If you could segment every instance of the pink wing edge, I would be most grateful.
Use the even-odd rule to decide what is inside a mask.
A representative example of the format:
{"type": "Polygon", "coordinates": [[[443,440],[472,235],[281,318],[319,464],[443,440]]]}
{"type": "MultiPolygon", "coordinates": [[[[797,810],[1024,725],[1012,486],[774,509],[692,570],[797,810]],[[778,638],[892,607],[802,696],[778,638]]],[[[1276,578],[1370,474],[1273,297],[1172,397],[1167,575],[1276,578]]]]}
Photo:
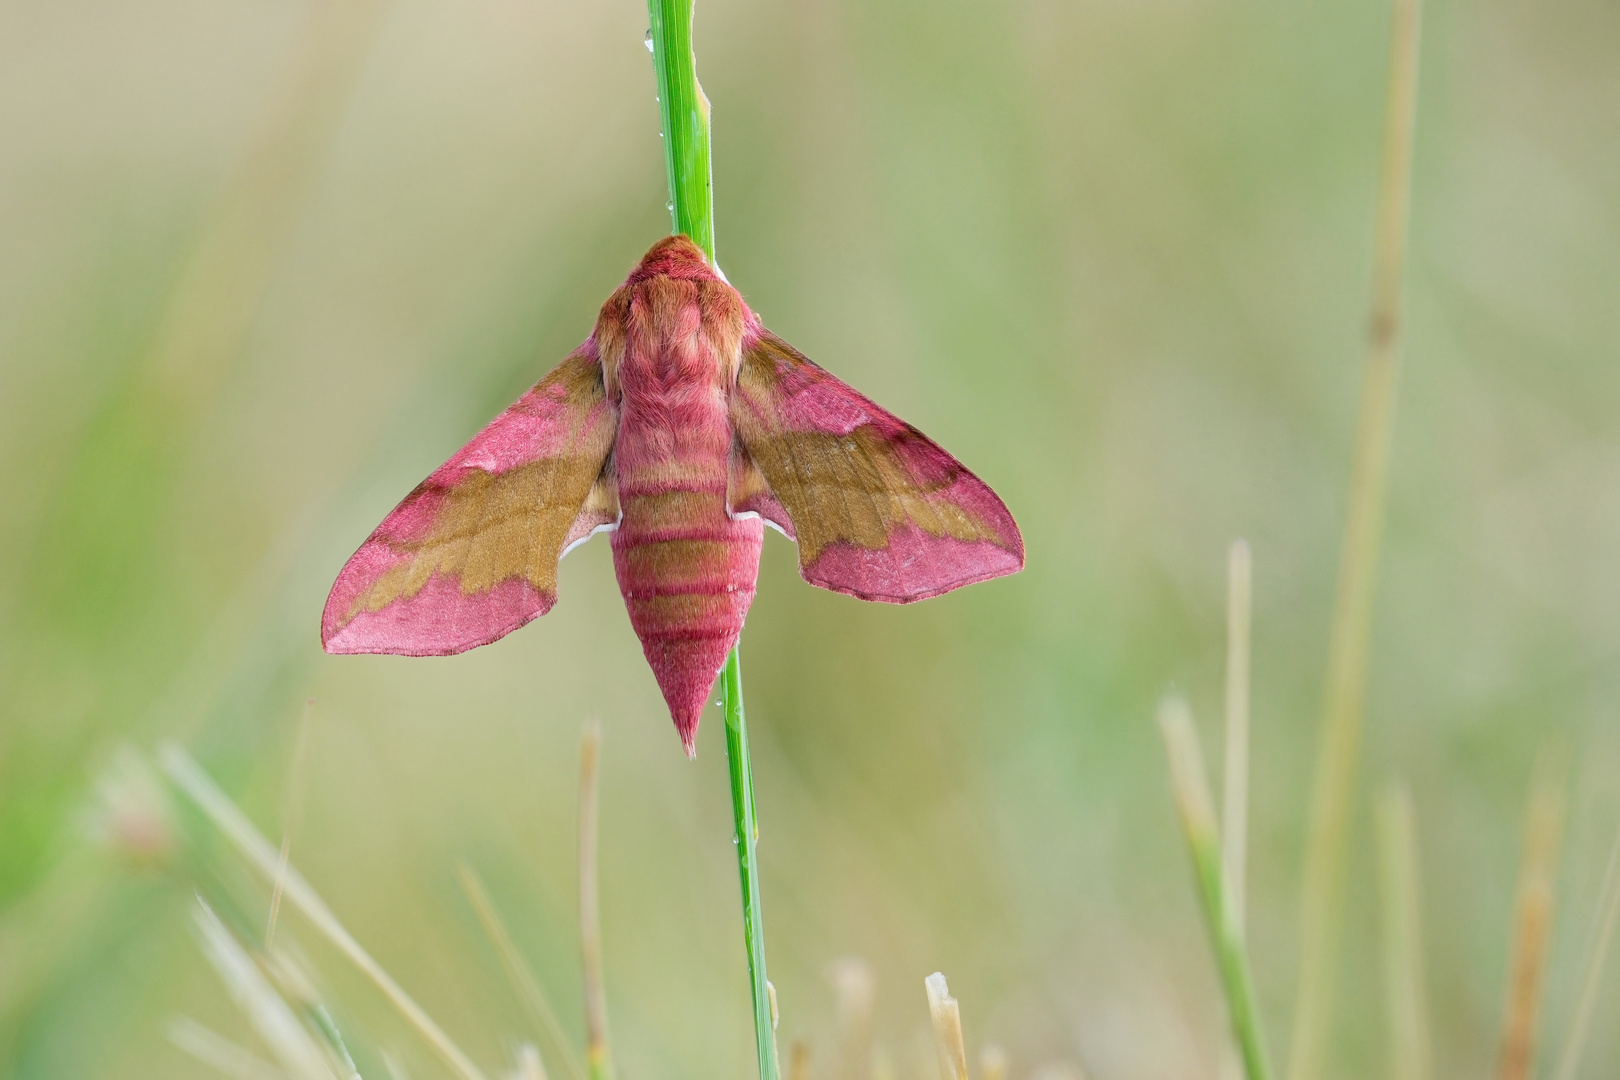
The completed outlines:
{"type": "MultiPolygon", "coordinates": [[[[323,611],[321,633],[323,650],[332,654],[385,654],[417,657],[454,655],[490,643],[550,611],[557,599],[520,578],[508,578],[483,593],[464,594],[456,576],[435,571],[416,594],[345,618],[357,599],[386,572],[411,561],[412,555],[393,546],[422,541],[430,532],[448,493],[476,472],[497,474],[568,449],[571,441],[559,422],[568,419],[565,387],[544,385],[544,379],[493,420],[400,502],[345,564],[334,583],[323,611]]],[[[580,516],[566,537],[562,556],[596,532],[613,527],[580,516]]],[[[570,357],[598,364],[591,341],[570,357]]],[[[610,410],[605,401],[593,405],[593,412],[610,410]]]]}
{"type": "MultiPolygon", "coordinates": [[[[803,362],[778,365],[781,393],[776,408],[788,429],[845,436],[868,425],[892,448],[921,487],[949,479],[949,486],[931,495],[965,509],[995,532],[997,541],[969,541],[933,536],[911,523],[890,531],[886,548],[866,549],[844,540],[828,545],[810,564],[801,566],[801,577],[812,585],[867,601],[909,604],[1024,569],[1024,540],[1009,510],[991,488],[931,439],[764,330],[758,337],[769,336],[803,362]]],[[[742,508],[756,513],[790,537],[794,535],[790,519],[776,497],[766,494],[750,499],[742,508]]],[[[745,355],[759,338],[743,343],[745,355]]]]}

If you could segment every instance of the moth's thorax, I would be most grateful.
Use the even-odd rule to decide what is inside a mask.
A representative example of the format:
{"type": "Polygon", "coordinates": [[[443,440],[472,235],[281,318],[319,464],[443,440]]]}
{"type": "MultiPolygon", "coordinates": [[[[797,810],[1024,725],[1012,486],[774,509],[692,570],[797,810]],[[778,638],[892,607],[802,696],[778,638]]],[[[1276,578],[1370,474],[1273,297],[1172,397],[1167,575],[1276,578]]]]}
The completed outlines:
{"type": "Polygon", "coordinates": [[[620,407],[652,404],[654,400],[718,391],[723,396],[737,379],[744,333],[758,323],[738,293],[709,267],[700,250],[685,237],[675,236],[657,244],[603,306],[592,339],[601,362],[609,400],[620,407]]]}

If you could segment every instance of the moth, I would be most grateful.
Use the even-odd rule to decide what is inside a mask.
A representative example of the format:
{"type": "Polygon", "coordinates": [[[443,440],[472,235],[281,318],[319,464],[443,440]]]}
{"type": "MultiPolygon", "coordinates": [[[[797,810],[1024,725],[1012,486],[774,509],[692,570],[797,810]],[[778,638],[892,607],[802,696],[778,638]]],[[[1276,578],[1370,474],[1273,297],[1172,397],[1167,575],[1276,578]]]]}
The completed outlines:
{"type": "Polygon", "coordinates": [[[768,330],[690,239],[673,235],[655,245],[608,300],[584,343],[403,499],[341,569],[324,608],[321,639],[328,653],[454,654],[492,642],[550,610],[556,601],[558,560],[597,532],[610,532],[615,572],[630,619],[689,756],[693,754],[701,711],[754,598],[765,525],[797,541],[801,576],[810,584],[870,601],[908,603],[1020,570],[1025,560],[1021,534],[1002,500],[944,449],[818,366],[768,330]]]}

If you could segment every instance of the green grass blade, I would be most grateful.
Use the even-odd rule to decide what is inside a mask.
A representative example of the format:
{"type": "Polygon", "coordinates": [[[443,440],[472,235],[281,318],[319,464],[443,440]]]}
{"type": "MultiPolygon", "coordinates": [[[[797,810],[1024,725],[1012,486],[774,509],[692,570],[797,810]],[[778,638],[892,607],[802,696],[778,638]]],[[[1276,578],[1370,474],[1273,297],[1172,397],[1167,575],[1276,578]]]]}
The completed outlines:
{"type": "Polygon", "coordinates": [[[673,231],[686,234],[702,248],[713,263],[715,256],[709,104],[696,78],[692,33],[695,0],[649,0],[650,31],[661,112],[673,231]]]}
{"type": "Polygon", "coordinates": [[[1178,698],[1168,698],[1160,705],[1159,722],[1169,758],[1174,794],[1193,861],[1200,896],[1210,931],[1233,1032],[1248,1080],[1269,1080],[1271,1073],[1264,1047],[1253,982],[1241,931],[1235,919],[1223,869],[1223,857],[1215,811],[1204,768],[1202,753],[1187,703],[1178,698]]]}
{"type": "Polygon", "coordinates": [[[777,1080],[778,1070],[771,993],[767,977],[757,853],[758,830],[742,694],[739,653],[734,649],[730,654],[722,674],[727,752],[730,769],[736,845],[741,885],[745,940],[749,963],[756,1042],[761,1080],[777,1080]]]}

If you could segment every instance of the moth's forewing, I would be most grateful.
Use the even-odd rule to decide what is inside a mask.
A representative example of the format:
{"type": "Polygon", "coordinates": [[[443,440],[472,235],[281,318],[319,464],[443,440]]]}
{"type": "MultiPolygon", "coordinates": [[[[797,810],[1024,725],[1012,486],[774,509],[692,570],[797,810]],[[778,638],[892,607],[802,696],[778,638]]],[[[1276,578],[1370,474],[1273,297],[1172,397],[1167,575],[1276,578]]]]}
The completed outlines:
{"type": "Polygon", "coordinates": [[[745,340],[738,379],[731,398],[730,416],[743,449],[765,480],[771,497],[786,512],[798,541],[801,575],[811,584],[868,600],[905,603],[938,595],[961,586],[1016,572],[1023,567],[1023,542],[1012,516],[994,492],[936,443],[822,369],[770,332],[759,330],[745,340]]]}
{"type": "Polygon", "coordinates": [[[617,517],[609,478],[602,475],[617,429],[593,346],[589,341],[480,432],[400,503],[342,569],[329,595],[322,621],[323,646],[332,653],[386,653],[417,656],[455,654],[497,639],[551,609],[556,599],[557,562],[567,545],[617,517]]]}

